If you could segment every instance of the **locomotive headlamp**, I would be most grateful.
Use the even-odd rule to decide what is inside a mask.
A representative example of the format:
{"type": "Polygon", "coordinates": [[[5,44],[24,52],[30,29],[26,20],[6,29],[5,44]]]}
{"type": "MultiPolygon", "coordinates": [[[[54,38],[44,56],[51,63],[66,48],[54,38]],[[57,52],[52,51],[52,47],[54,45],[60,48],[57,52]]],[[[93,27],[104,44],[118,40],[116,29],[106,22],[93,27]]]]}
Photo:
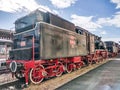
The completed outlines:
{"type": "Polygon", "coordinates": [[[10,68],[11,72],[15,72],[21,70],[23,68],[23,64],[21,63],[16,63],[16,61],[12,61],[10,64],[10,68]]]}

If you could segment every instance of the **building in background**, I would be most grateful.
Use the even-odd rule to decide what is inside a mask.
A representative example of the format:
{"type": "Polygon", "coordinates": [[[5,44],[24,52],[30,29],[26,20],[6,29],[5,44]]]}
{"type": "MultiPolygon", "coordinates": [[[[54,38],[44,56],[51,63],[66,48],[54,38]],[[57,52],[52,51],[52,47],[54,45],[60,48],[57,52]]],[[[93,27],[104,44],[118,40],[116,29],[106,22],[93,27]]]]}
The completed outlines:
{"type": "Polygon", "coordinates": [[[9,55],[9,50],[11,50],[13,42],[12,43],[13,37],[13,35],[14,31],[2,29],[0,29],[0,61],[4,61],[4,60],[8,59],[9,55]]]}

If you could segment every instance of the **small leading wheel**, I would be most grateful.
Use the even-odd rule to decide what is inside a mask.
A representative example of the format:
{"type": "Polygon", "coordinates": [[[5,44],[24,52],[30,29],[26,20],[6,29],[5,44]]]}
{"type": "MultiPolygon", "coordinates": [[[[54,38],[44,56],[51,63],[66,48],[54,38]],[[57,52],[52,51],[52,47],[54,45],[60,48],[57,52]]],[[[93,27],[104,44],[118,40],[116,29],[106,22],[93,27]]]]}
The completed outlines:
{"type": "Polygon", "coordinates": [[[44,78],[43,74],[44,68],[41,64],[40,66],[38,66],[34,68],[33,67],[30,71],[30,73],[29,77],[31,82],[35,84],[38,84],[42,82],[44,78]]]}
{"type": "Polygon", "coordinates": [[[66,69],[67,73],[71,73],[72,71],[72,66],[69,64],[67,64],[66,69]]]}
{"type": "Polygon", "coordinates": [[[63,64],[60,62],[58,62],[56,70],[56,76],[58,77],[62,75],[63,71],[63,64]]]}

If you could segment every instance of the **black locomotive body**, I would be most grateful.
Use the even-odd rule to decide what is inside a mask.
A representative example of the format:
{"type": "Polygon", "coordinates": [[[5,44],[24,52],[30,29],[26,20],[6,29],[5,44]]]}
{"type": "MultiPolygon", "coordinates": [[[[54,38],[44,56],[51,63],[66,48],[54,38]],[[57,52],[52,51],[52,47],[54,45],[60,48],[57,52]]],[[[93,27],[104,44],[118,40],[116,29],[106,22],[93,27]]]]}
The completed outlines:
{"type": "Polygon", "coordinates": [[[75,29],[75,28],[74,24],[60,17],[49,12],[43,12],[39,10],[36,10],[34,11],[28,15],[26,15],[26,16],[19,19],[15,21],[15,27],[16,33],[23,32],[27,30],[29,30],[35,27],[37,21],[38,22],[45,22],[59,27],[69,30],[74,31],[75,29]]]}
{"type": "Polygon", "coordinates": [[[117,55],[118,51],[118,47],[115,42],[111,41],[105,41],[106,47],[109,53],[109,57],[112,57],[117,55]]]}
{"type": "Polygon", "coordinates": [[[10,57],[14,60],[31,60],[32,56],[32,38],[34,35],[35,43],[35,58],[36,60],[45,59],[47,60],[48,59],[62,58],[67,57],[79,56],[83,56],[87,55],[86,45],[86,41],[84,41],[86,37],[83,35],[79,35],[76,33],[69,30],[65,29],[49,24],[42,22],[38,23],[37,23],[34,29],[30,30],[27,30],[26,32],[14,34],[14,48],[10,53],[10,57]]]}

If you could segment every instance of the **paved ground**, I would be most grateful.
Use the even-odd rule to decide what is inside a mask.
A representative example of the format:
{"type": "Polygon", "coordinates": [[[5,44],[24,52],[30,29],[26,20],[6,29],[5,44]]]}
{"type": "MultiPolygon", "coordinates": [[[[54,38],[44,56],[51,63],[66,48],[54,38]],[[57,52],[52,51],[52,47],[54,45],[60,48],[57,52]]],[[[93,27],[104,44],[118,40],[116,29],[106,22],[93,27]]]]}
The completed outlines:
{"type": "Polygon", "coordinates": [[[61,87],[60,87],[57,89],[55,90],[120,90],[120,55],[113,60],[93,70],[86,74],[75,79],[61,87]]]}

